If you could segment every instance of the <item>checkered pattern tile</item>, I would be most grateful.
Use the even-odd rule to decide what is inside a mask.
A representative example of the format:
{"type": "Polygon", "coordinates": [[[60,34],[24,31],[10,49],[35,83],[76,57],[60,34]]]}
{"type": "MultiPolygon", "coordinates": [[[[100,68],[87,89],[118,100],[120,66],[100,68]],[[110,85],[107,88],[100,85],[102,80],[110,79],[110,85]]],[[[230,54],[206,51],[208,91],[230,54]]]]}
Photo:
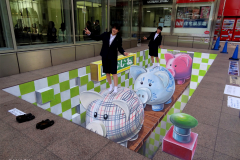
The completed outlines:
{"type": "MultiPolygon", "coordinates": [[[[85,121],[86,111],[79,101],[79,96],[81,92],[89,90],[99,92],[109,87],[109,83],[105,80],[99,82],[95,82],[91,81],[90,66],[85,67],[41,79],[16,86],[4,89],[3,90],[7,92],[46,110],[60,116],[84,127],[86,126],[85,121]],[[37,103],[36,95],[36,91],[43,89],[48,87],[54,89],[54,99],[46,103],[42,104],[37,103]]],[[[169,119],[171,114],[181,112],[185,106],[191,96],[196,89],[199,84],[216,57],[215,54],[181,51],[163,49],[159,49],[160,66],[166,67],[166,62],[164,58],[164,53],[172,53],[174,54],[180,52],[190,53],[194,54],[193,63],[191,82],[189,87],[177,101],[173,107],[168,113],[167,115],[161,122],[147,140],[144,147],[138,152],[150,158],[152,158],[160,146],[163,138],[171,126],[169,119]]],[[[133,90],[134,86],[134,82],[133,78],[129,74],[129,70],[118,74],[118,86],[127,87],[133,90]]],[[[137,55],[137,65],[139,65],[146,68],[152,66],[152,65],[148,50],[144,50],[136,53],[137,55]]]]}

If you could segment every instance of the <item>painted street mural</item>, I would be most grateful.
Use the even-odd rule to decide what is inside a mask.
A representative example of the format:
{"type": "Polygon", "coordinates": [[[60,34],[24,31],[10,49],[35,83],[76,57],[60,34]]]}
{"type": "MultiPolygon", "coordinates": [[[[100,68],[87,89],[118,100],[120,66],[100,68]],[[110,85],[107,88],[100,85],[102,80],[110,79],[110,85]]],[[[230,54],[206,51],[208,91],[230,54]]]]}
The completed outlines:
{"type": "Polygon", "coordinates": [[[93,62],[88,66],[44,78],[4,89],[3,90],[41,108],[81,126],[109,139],[129,149],[144,155],[149,158],[153,157],[159,148],[165,152],[183,159],[192,159],[197,145],[197,133],[194,133],[189,130],[197,125],[197,120],[192,116],[181,113],[185,106],[216,57],[216,55],[212,54],[195,52],[177,51],[163,49],[159,49],[160,66],[156,67],[152,66],[150,57],[147,50],[141,51],[134,54],[132,53],[129,57],[119,56],[118,63],[118,93],[108,92],[109,85],[104,74],[102,74],[102,66],[101,61],[93,62]],[[169,147],[175,149],[169,151],[169,147]],[[184,156],[180,154],[184,152],[184,156]]]}

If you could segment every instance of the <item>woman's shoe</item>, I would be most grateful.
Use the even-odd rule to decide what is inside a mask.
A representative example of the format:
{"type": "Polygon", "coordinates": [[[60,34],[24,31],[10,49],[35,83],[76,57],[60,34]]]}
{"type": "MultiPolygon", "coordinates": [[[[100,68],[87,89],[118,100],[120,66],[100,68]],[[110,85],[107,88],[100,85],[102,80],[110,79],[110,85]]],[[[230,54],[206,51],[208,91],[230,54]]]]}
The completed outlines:
{"type": "Polygon", "coordinates": [[[35,117],[35,116],[30,113],[22,115],[16,117],[17,122],[19,123],[23,123],[24,122],[33,120],[35,117]]]}
{"type": "Polygon", "coordinates": [[[53,120],[51,121],[50,122],[47,118],[47,120],[40,122],[36,125],[37,128],[41,130],[42,130],[51,126],[55,123],[54,122],[53,120]]]}
{"type": "Polygon", "coordinates": [[[49,122],[49,119],[45,119],[47,120],[42,120],[42,121],[36,124],[36,128],[39,129],[40,129],[40,127],[41,123],[48,122],[49,122]]]}

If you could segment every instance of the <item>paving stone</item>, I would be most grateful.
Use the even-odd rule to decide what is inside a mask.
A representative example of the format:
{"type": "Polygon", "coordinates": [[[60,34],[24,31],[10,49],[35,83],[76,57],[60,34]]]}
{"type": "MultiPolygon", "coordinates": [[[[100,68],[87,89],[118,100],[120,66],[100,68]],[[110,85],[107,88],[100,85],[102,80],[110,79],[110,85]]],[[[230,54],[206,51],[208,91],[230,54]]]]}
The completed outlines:
{"type": "Polygon", "coordinates": [[[11,116],[14,118],[16,117],[12,114],[8,112],[10,110],[16,108],[22,111],[27,109],[33,106],[33,104],[31,104],[19,98],[16,98],[16,99],[9,101],[5,103],[0,104],[0,119],[2,119],[6,117],[11,116]]]}
{"type": "Polygon", "coordinates": [[[217,151],[222,153],[231,157],[238,158],[240,157],[240,134],[234,133],[230,131],[223,129],[219,128],[218,131],[217,139],[216,144],[215,151],[217,151]]]}
{"type": "Polygon", "coordinates": [[[206,88],[197,88],[195,92],[194,92],[192,97],[195,96],[197,97],[201,96],[206,98],[207,99],[211,99],[209,100],[213,99],[216,99],[223,100],[223,94],[224,96],[223,92],[216,91],[206,88]]]}
{"type": "Polygon", "coordinates": [[[205,108],[198,107],[194,105],[190,104],[187,104],[183,111],[181,112],[189,114],[197,119],[199,123],[201,123],[214,126],[217,127],[218,127],[220,116],[220,112],[218,112],[218,111],[205,108]]]}
{"type": "Polygon", "coordinates": [[[200,145],[197,145],[193,159],[194,160],[201,160],[199,159],[204,160],[209,160],[213,158],[214,150],[212,150],[208,148],[204,147],[200,145]]]}
{"type": "Polygon", "coordinates": [[[226,80],[227,79],[223,78],[214,77],[210,75],[205,75],[207,76],[203,76],[205,77],[201,80],[204,81],[213,82],[222,84],[226,84],[226,80]]]}
{"type": "Polygon", "coordinates": [[[15,78],[6,77],[2,77],[4,78],[0,78],[0,89],[2,89],[17,85],[23,83],[22,81],[14,79],[15,78]]]}
{"type": "Polygon", "coordinates": [[[233,116],[229,114],[223,113],[221,113],[220,121],[219,126],[219,128],[225,129],[236,133],[240,134],[240,120],[238,116],[233,116]]]}
{"type": "Polygon", "coordinates": [[[45,150],[40,151],[39,153],[30,158],[30,159],[35,160],[60,160],[62,159],[58,157],[49,151],[45,149],[45,150]]]}
{"type": "Polygon", "coordinates": [[[144,157],[144,156],[132,151],[127,148],[120,145],[114,142],[110,141],[107,145],[92,158],[92,160],[112,160],[112,159],[116,160],[129,159],[129,160],[136,159],[143,159],[144,157]]]}
{"type": "Polygon", "coordinates": [[[180,160],[180,159],[176,157],[164,152],[160,149],[159,149],[153,158],[153,160],[161,160],[159,159],[166,160],[180,160]]]}
{"type": "Polygon", "coordinates": [[[239,160],[235,158],[234,158],[219,152],[215,151],[214,153],[213,160],[239,160]]]}
{"type": "Polygon", "coordinates": [[[10,94],[2,90],[0,90],[0,104],[13,100],[17,98],[17,97],[10,94]]]}
{"type": "Polygon", "coordinates": [[[105,147],[110,141],[109,139],[105,138],[94,133],[88,130],[78,127],[77,130],[69,134],[69,135],[62,139],[55,142],[51,145],[47,147],[47,149],[59,157],[61,157],[63,160],[78,159],[81,157],[81,159],[88,159],[92,157],[105,147]]]}
{"type": "Polygon", "coordinates": [[[37,143],[20,133],[18,133],[15,138],[11,139],[10,137],[5,139],[1,141],[0,150],[0,159],[4,160],[7,159],[29,159],[34,155],[35,155],[40,152],[43,148],[37,144],[37,143]]]}
{"type": "Polygon", "coordinates": [[[217,132],[218,128],[216,127],[212,127],[214,126],[206,125],[201,123],[197,123],[199,124],[194,128],[190,130],[198,134],[197,144],[202,146],[203,147],[213,150],[214,150],[217,136],[217,132]]]}
{"type": "Polygon", "coordinates": [[[24,83],[36,80],[42,78],[42,75],[36,74],[31,72],[27,72],[25,73],[21,73],[16,75],[10,76],[8,77],[11,78],[16,79],[18,82],[19,80],[22,81],[22,83],[24,83]]]}
{"type": "MultiPolygon", "coordinates": [[[[24,134],[30,138],[35,141],[43,147],[45,148],[57,141],[67,137],[70,133],[74,131],[79,127],[81,127],[73,123],[58,116],[54,116],[56,115],[52,116],[45,116],[45,118],[40,118],[30,127],[26,129],[21,131],[24,134]],[[45,119],[54,120],[54,125],[50,127],[43,130],[36,129],[36,125],[39,121],[40,122],[45,119]]],[[[79,128],[79,130],[78,129],[80,135],[81,133],[79,128]]],[[[83,128],[82,129],[83,131],[83,128]]]]}
{"type": "Polygon", "coordinates": [[[227,101],[223,101],[222,108],[222,112],[225,113],[235,116],[239,117],[239,114],[240,110],[233,108],[227,106],[227,101]]]}
{"type": "Polygon", "coordinates": [[[209,109],[207,108],[221,112],[222,106],[222,100],[216,99],[209,99],[205,97],[201,96],[197,96],[193,95],[189,101],[188,104],[195,105],[198,107],[203,107],[209,109]]]}

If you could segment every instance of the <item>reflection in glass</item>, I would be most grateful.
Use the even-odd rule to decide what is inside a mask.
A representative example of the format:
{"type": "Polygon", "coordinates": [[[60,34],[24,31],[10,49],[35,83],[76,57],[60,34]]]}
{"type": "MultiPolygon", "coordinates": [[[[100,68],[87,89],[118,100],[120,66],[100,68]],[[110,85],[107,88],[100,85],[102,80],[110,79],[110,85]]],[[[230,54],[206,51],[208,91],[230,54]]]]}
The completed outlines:
{"type": "Polygon", "coordinates": [[[74,5],[75,28],[75,32],[76,36],[75,37],[76,41],[84,42],[85,41],[90,41],[91,39],[89,36],[85,35],[84,29],[86,28],[91,32],[96,35],[99,35],[104,32],[107,31],[107,0],[94,0],[94,2],[91,0],[81,1],[77,0],[73,0],[74,5]]]}
{"type": "Polygon", "coordinates": [[[0,50],[4,49],[8,49],[13,48],[12,39],[10,29],[9,23],[7,9],[5,1],[6,3],[6,1],[1,0],[0,3],[0,50]]]}
{"type": "Polygon", "coordinates": [[[71,32],[71,6],[70,0],[10,0],[10,4],[14,29],[16,40],[18,46],[33,45],[47,44],[62,43],[72,43],[71,32]]]}
{"type": "Polygon", "coordinates": [[[157,8],[143,8],[143,27],[156,27],[161,26],[165,28],[166,27],[171,27],[171,16],[172,8],[170,7],[159,7],[157,8]]]}
{"type": "Polygon", "coordinates": [[[114,4],[113,1],[110,5],[110,25],[114,25],[112,24],[117,23],[121,25],[121,28],[122,38],[128,38],[130,37],[131,23],[130,24],[131,16],[131,6],[132,2],[130,1],[120,0],[116,0],[114,4]]]}

